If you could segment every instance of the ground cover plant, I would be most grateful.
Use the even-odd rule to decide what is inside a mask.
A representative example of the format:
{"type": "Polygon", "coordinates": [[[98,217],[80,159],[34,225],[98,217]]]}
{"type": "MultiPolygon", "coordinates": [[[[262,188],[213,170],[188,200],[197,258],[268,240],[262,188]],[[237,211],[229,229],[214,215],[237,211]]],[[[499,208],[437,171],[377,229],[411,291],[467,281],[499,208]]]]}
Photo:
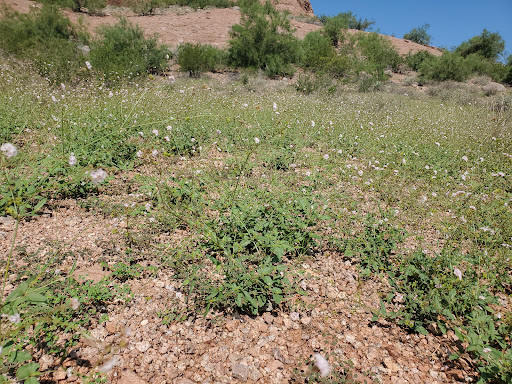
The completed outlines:
{"type": "MultiPolygon", "coordinates": [[[[28,383],[78,375],[83,382],[101,382],[121,368],[137,368],[150,383],[194,373],[199,383],[225,376],[227,382],[251,376],[268,383],[278,374],[290,382],[349,382],[355,373],[364,373],[381,381],[392,380],[400,369],[405,377],[427,380],[434,371],[439,381],[450,381],[459,371],[474,381],[503,383],[512,380],[512,355],[510,298],[512,241],[511,139],[512,108],[494,108],[500,96],[484,97],[470,104],[423,94],[366,93],[332,88],[328,93],[300,91],[303,87],[274,79],[256,91],[248,86],[258,75],[225,84],[209,79],[159,77],[107,83],[97,78],[61,86],[25,72],[32,67],[0,55],[0,125],[1,131],[0,210],[2,218],[2,299],[0,370],[4,380],[23,380],[28,383]],[[432,344],[433,356],[405,356],[398,352],[365,360],[358,354],[375,355],[362,335],[350,336],[362,318],[370,331],[396,343],[417,338],[432,344]],[[236,338],[237,332],[253,347],[251,360],[238,358],[227,338],[236,338]],[[214,355],[226,354],[227,368],[210,367],[201,345],[208,338],[214,355]],[[433,363],[423,372],[408,365],[410,361],[433,363]],[[185,353],[194,364],[171,359],[185,353]],[[274,370],[261,356],[273,356],[274,370]],[[200,332],[217,329],[216,337],[200,332]],[[46,233],[27,231],[42,226],[46,233]]],[[[395,64],[395,54],[373,34],[359,40],[364,53],[383,65],[372,69],[378,77],[395,64]]],[[[321,35],[310,35],[308,50],[333,53],[321,35]]],[[[312,54],[305,60],[315,65],[312,54]]]]}

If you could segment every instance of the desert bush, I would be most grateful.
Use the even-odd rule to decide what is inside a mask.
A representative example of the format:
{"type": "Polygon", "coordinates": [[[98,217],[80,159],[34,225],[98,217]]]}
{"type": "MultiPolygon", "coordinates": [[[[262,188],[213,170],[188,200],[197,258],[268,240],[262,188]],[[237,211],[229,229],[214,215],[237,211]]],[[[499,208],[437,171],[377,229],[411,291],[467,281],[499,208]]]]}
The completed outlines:
{"type": "Polygon", "coordinates": [[[505,43],[502,37],[497,33],[492,33],[484,29],[482,34],[474,37],[458,46],[455,51],[462,56],[466,57],[473,54],[477,54],[487,59],[495,61],[503,51],[505,47],[505,43]]]}
{"type": "Polygon", "coordinates": [[[131,24],[122,18],[118,23],[112,26],[104,26],[99,29],[100,38],[93,43],[91,51],[91,63],[94,69],[103,72],[106,78],[110,80],[126,76],[137,76],[146,73],[157,73],[163,71],[167,64],[167,57],[170,53],[166,45],[159,45],[155,37],[146,38],[140,28],[131,24]]]}
{"type": "Polygon", "coordinates": [[[181,71],[189,72],[191,77],[199,77],[202,72],[209,71],[214,71],[223,66],[226,60],[226,55],[224,51],[209,45],[185,43],[179,46],[177,56],[177,61],[180,66],[181,71]]]}
{"type": "Polygon", "coordinates": [[[396,50],[392,46],[390,41],[382,37],[375,33],[365,34],[361,33],[357,35],[357,46],[365,60],[363,62],[363,70],[369,73],[374,73],[379,77],[384,77],[384,72],[386,69],[390,69],[395,72],[399,71],[400,66],[403,62],[403,60],[396,50]]]}
{"type": "Polygon", "coordinates": [[[407,39],[422,45],[430,45],[431,37],[426,31],[430,28],[430,24],[426,24],[420,27],[414,28],[409,32],[405,34],[404,33],[403,39],[407,39]]]}
{"type": "Polygon", "coordinates": [[[375,24],[375,21],[370,21],[366,19],[357,19],[355,15],[350,12],[345,12],[331,17],[324,15],[320,15],[320,20],[324,26],[324,33],[331,41],[333,45],[337,46],[339,42],[343,42],[343,29],[349,29],[366,30],[374,24],[375,24]]]}
{"type": "Polygon", "coordinates": [[[433,55],[426,51],[418,51],[418,52],[414,54],[408,53],[405,58],[405,61],[407,65],[410,69],[417,72],[420,66],[423,62],[424,61],[432,57],[433,55]]]}
{"type": "Polygon", "coordinates": [[[44,4],[50,4],[73,9],[75,11],[80,11],[86,9],[88,13],[92,14],[96,14],[100,13],[103,8],[107,5],[107,0],[37,0],[44,4]]]}
{"type": "Polygon", "coordinates": [[[72,25],[70,21],[60,13],[58,7],[46,4],[40,9],[35,10],[28,14],[15,13],[7,8],[3,8],[4,17],[0,22],[0,47],[9,53],[35,62],[38,73],[53,83],[68,82],[80,76],[85,59],[78,47],[78,42],[87,42],[87,35],[78,28],[72,25]]]}
{"type": "Polygon", "coordinates": [[[337,55],[329,39],[320,32],[316,31],[317,32],[311,32],[307,34],[302,42],[302,58],[301,62],[303,67],[315,70],[322,70],[327,60],[328,61],[337,55]]]}
{"type": "Polygon", "coordinates": [[[293,74],[293,69],[291,65],[299,59],[299,42],[293,35],[290,23],[285,14],[279,13],[268,1],[263,5],[254,0],[244,0],[239,3],[242,14],[241,24],[237,24],[232,27],[229,51],[229,62],[236,67],[262,69],[270,77],[293,74]]]}
{"type": "Polygon", "coordinates": [[[471,74],[471,70],[462,56],[456,53],[448,52],[444,52],[442,56],[436,57],[433,56],[423,61],[419,66],[420,82],[429,81],[429,80],[440,81],[452,80],[460,82],[465,81],[471,74]]]}

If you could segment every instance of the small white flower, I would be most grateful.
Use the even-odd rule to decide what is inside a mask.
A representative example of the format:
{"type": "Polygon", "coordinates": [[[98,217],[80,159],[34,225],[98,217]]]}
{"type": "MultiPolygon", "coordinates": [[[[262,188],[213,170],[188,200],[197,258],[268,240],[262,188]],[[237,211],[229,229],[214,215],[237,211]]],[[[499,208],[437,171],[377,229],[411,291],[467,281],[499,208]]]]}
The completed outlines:
{"type": "Polygon", "coordinates": [[[85,64],[88,70],[92,70],[92,66],[89,61],[86,61],[85,64]]]}
{"type": "Polygon", "coordinates": [[[300,318],[300,316],[298,312],[294,312],[290,313],[290,319],[294,321],[298,321],[300,318]]]}
{"type": "Polygon", "coordinates": [[[114,96],[113,92],[111,91],[109,91],[108,97],[111,98],[114,96]]]}
{"type": "Polygon", "coordinates": [[[276,103],[274,101],[273,103],[273,111],[277,111],[278,108],[276,103]]]}
{"type": "Polygon", "coordinates": [[[52,94],[51,98],[54,103],[58,102],[57,101],[56,97],[53,95],[52,94]]]}
{"type": "Polygon", "coordinates": [[[257,137],[255,137],[254,140],[256,144],[259,144],[260,143],[260,139],[257,137]]]}
{"type": "Polygon", "coordinates": [[[181,89],[178,91],[182,94],[186,91],[183,90],[181,89]]]}
{"type": "Polygon", "coordinates": [[[483,348],[482,352],[484,353],[488,353],[491,352],[491,349],[487,347],[483,348]]]}
{"type": "Polygon", "coordinates": [[[481,295],[479,297],[480,300],[485,300],[485,296],[481,295]]]}
{"type": "Polygon", "coordinates": [[[103,363],[103,364],[99,369],[100,372],[105,373],[109,372],[116,366],[120,363],[118,356],[113,356],[113,357],[103,363]]]}
{"type": "Polygon", "coordinates": [[[329,155],[328,154],[324,154],[323,157],[324,160],[328,160],[329,159],[329,155]]]}
{"type": "Polygon", "coordinates": [[[164,138],[168,143],[170,141],[170,137],[169,136],[165,136],[164,138]]]}
{"type": "Polygon", "coordinates": [[[454,273],[456,277],[460,280],[462,280],[462,274],[461,270],[456,267],[454,267],[453,273],[454,273]]]}
{"type": "Polygon", "coordinates": [[[468,157],[467,156],[463,156],[462,159],[462,160],[467,162],[468,161],[468,157]]]}
{"type": "Polygon", "coordinates": [[[4,155],[8,158],[16,156],[18,152],[16,148],[13,144],[9,143],[5,143],[1,145],[0,150],[0,151],[4,152],[4,155]]]}
{"type": "Polygon", "coordinates": [[[152,151],[151,155],[154,157],[156,157],[158,154],[159,153],[158,150],[156,150],[156,149],[152,151]]]}
{"type": "Polygon", "coordinates": [[[363,170],[359,170],[358,173],[359,176],[363,176],[363,170]]]}
{"type": "Polygon", "coordinates": [[[75,166],[77,164],[77,160],[75,156],[74,157],[74,153],[71,153],[69,157],[69,160],[68,161],[70,166],[75,166]]]}
{"type": "Polygon", "coordinates": [[[104,169],[99,169],[91,172],[90,171],[90,175],[92,179],[92,183],[94,184],[98,184],[102,182],[106,179],[107,175],[106,171],[102,170],[104,169]]]}
{"type": "Polygon", "coordinates": [[[158,136],[159,135],[159,131],[157,129],[153,129],[152,132],[155,136],[158,136]]]}
{"type": "Polygon", "coordinates": [[[315,122],[313,121],[311,121],[311,127],[315,127],[315,122]]]}
{"type": "Polygon", "coordinates": [[[139,157],[139,158],[143,156],[143,152],[142,150],[138,150],[136,153],[137,157],[139,157]]]}
{"type": "Polygon", "coordinates": [[[321,377],[325,377],[329,375],[331,370],[330,366],[328,362],[323,356],[318,353],[315,353],[314,356],[315,362],[315,366],[320,372],[321,377]]]}
{"type": "Polygon", "coordinates": [[[169,75],[169,80],[171,83],[172,84],[176,83],[175,82],[175,77],[171,75],[170,77],[169,75]]]}
{"type": "Polygon", "coordinates": [[[305,175],[309,177],[310,175],[311,177],[311,172],[310,171],[306,171],[305,175]]]}
{"type": "Polygon", "coordinates": [[[20,322],[21,320],[20,315],[21,314],[17,313],[13,315],[10,315],[8,318],[8,320],[11,322],[15,324],[21,323],[20,322]]]}
{"type": "Polygon", "coordinates": [[[80,304],[79,300],[75,297],[70,299],[70,305],[73,310],[77,310],[78,309],[80,304]]]}
{"type": "Polygon", "coordinates": [[[145,205],[145,209],[148,211],[152,210],[151,209],[151,204],[150,203],[146,203],[145,205]]]}
{"type": "Polygon", "coordinates": [[[197,140],[195,138],[191,138],[191,142],[193,143],[197,140]]]}
{"type": "Polygon", "coordinates": [[[141,131],[140,130],[139,134],[142,138],[144,135],[145,134],[141,131]]]}

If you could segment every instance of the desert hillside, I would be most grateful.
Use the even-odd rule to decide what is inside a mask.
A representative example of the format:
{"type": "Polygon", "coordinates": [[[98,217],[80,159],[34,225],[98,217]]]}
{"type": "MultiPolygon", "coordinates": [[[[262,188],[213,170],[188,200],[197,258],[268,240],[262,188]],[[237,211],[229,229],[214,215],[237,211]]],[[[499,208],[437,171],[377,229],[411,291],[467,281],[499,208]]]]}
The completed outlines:
{"type": "MultiPolygon", "coordinates": [[[[93,16],[66,10],[66,14],[75,24],[81,16],[92,33],[99,26],[105,24],[115,24],[119,16],[127,17],[130,21],[139,25],[148,35],[157,34],[161,42],[173,47],[185,42],[208,44],[221,48],[227,47],[229,39],[229,32],[232,25],[239,23],[240,13],[237,7],[222,9],[209,9],[195,10],[185,7],[174,7],[158,10],[154,16],[139,16],[135,14],[128,8],[110,5],[105,11],[105,16],[93,16]]],[[[293,16],[292,25],[296,29],[295,34],[298,38],[303,38],[310,32],[321,29],[318,21],[314,24],[315,18],[314,11],[309,0],[283,0],[275,1],[277,10],[288,11],[293,16]]],[[[440,55],[442,50],[432,47],[426,47],[410,41],[387,36],[400,54],[404,55],[410,52],[415,53],[422,50],[426,50],[435,55],[440,55]]],[[[40,3],[29,0],[1,0],[6,4],[19,12],[28,12],[31,7],[39,7],[40,3]]],[[[349,31],[353,33],[358,31],[349,31]]]]}

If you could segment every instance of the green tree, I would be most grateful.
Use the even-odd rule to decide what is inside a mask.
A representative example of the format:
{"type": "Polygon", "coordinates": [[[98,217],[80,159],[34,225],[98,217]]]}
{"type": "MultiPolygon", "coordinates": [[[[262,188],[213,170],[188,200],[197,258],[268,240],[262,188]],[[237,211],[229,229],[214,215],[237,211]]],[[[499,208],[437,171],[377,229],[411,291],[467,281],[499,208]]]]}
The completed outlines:
{"type": "Polygon", "coordinates": [[[420,27],[414,28],[409,32],[405,34],[404,34],[403,38],[414,42],[423,45],[430,45],[431,40],[431,36],[426,32],[430,28],[430,24],[424,24],[424,25],[420,27]]]}
{"type": "Polygon", "coordinates": [[[256,0],[243,0],[238,3],[241,10],[241,24],[232,25],[231,36],[229,51],[228,50],[230,64],[236,67],[262,69],[270,77],[294,74],[291,64],[297,62],[300,56],[299,43],[298,39],[293,36],[290,22],[286,14],[280,13],[267,1],[263,6],[256,0]]]}
{"type": "Polygon", "coordinates": [[[330,59],[336,56],[336,52],[329,39],[319,31],[315,31],[307,34],[302,42],[302,66],[306,68],[310,68],[314,70],[321,70],[326,60],[330,59]]]}
{"type": "Polygon", "coordinates": [[[325,35],[330,38],[332,43],[336,46],[338,43],[343,41],[343,29],[355,29],[364,31],[368,29],[375,24],[375,21],[370,21],[366,19],[359,19],[351,12],[346,12],[340,13],[338,15],[330,17],[325,15],[320,15],[320,21],[323,23],[325,35]]]}
{"type": "Polygon", "coordinates": [[[487,59],[496,61],[498,59],[499,55],[503,53],[505,46],[505,42],[499,33],[492,33],[485,29],[480,35],[474,37],[458,46],[455,51],[464,57],[466,57],[472,54],[477,54],[487,59]]]}
{"type": "Polygon", "coordinates": [[[504,78],[503,82],[506,84],[512,85],[512,55],[510,55],[507,60],[506,69],[507,67],[507,72],[504,78]]]}

